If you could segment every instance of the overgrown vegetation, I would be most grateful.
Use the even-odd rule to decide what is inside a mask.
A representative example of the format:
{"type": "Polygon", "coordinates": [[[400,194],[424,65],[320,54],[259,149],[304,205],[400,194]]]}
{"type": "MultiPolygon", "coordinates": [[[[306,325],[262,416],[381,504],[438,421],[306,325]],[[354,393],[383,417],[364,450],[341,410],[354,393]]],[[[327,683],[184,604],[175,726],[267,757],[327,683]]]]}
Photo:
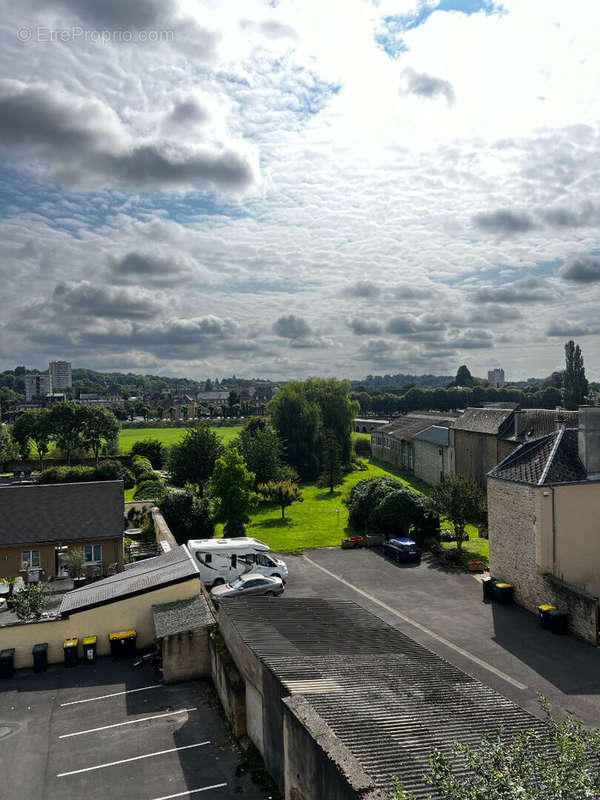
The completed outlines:
{"type": "Polygon", "coordinates": [[[42,484],[71,483],[96,481],[123,480],[125,489],[132,488],[135,483],[134,475],[118,461],[108,460],[99,463],[96,467],[86,466],[73,466],[51,467],[41,472],[37,481],[42,484]]]}
{"type": "Polygon", "coordinates": [[[41,618],[47,604],[48,587],[46,582],[41,582],[25,584],[20,591],[14,592],[7,598],[7,605],[10,610],[14,612],[20,621],[27,621],[41,618]]]}
{"type": "Polygon", "coordinates": [[[215,530],[208,499],[199,495],[193,486],[189,485],[182,491],[167,490],[159,501],[159,507],[162,514],[173,535],[179,544],[185,543],[190,539],[212,538],[215,530]]]}

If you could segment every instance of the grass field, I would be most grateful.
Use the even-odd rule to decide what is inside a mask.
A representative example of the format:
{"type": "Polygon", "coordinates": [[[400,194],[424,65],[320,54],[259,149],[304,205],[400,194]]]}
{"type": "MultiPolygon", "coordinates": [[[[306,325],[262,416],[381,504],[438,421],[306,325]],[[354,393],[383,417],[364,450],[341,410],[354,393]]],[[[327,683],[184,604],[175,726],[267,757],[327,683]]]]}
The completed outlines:
{"type": "MultiPolygon", "coordinates": [[[[125,428],[121,429],[119,437],[119,450],[123,453],[131,452],[134,442],[155,439],[160,441],[167,446],[178,443],[184,436],[187,429],[183,427],[179,428],[125,428]]],[[[222,427],[214,427],[214,429],[226,445],[238,435],[242,428],[241,424],[240,426],[222,427]]]]}

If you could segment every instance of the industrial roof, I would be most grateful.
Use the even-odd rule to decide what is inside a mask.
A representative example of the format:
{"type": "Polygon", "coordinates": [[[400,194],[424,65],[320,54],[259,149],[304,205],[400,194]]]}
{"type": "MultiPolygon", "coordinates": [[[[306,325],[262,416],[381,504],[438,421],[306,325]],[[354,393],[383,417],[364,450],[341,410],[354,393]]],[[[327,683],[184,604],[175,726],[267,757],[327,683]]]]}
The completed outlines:
{"type": "MultiPolygon", "coordinates": [[[[508,736],[525,729],[540,728],[542,723],[510,701],[452,665],[353,602],[307,598],[258,598],[223,599],[221,607],[240,637],[280,682],[291,708],[297,696],[304,698],[312,710],[351,754],[369,778],[371,784],[361,789],[390,791],[397,776],[407,793],[425,799],[431,790],[421,780],[428,769],[430,753],[437,747],[457,765],[457,757],[451,750],[452,741],[477,744],[484,733],[495,734],[503,727],[508,736]]],[[[320,747],[327,748],[326,740],[320,736],[320,747]]]]}
{"type": "Polygon", "coordinates": [[[400,439],[407,437],[413,437],[418,433],[434,425],[449,427],[453,425],[457,418],[448,412],[444,414],[416,413],[407,414],[372,432],[372,438],[380,434],[385,434],[400,439]]]}
{"type": "Polygon", "coordinates": [[[58,613],[68,614],[107,604],[196,577],[198,573],[197,569],[185,546],[180,546],[163,555],[143,561],[134,567],[125,571],[83,587],[69,592],[64,597],[58,613]]]}
{"type": "Polygon", "coordinates": [[[0,486],[0,546],[95,541],[122,537],[124,528],[123,517],[123,481],[109,481],[57,484],[37,484],[0,486]]]}
{"type": "Polygon", "coordinates": [[[428,442],[438,446],[448,446],[449,442],[449,431],[448,427],[434,425],[416,434],[414,438],[419,440],[428,442]]]}
{"type": "Polygon", "coordinates": [[[453,429],[465,431],[496,435],[500,433],[514,415],[515,411],[513,408],[477,408],[469,407],[453,425],[453,429]]]}
{"type": "Polygon", "coordinates": [[[525,443],[520,446],[488,473],[490,477],[534,485],[545,485],[585,481],[587,477],[586,471],[579,457],[577,436],[579,432],[575,429],[561,429],[525,443]]]}
{"type": "Polygon", "coordinates": [[[187,632],[205,626],[214,624],[215,619],[206,599],[202,593],[194,597],[163,604],[152,606],[152,611],[156,637],[160,639],[169,636],[187,632]]]}

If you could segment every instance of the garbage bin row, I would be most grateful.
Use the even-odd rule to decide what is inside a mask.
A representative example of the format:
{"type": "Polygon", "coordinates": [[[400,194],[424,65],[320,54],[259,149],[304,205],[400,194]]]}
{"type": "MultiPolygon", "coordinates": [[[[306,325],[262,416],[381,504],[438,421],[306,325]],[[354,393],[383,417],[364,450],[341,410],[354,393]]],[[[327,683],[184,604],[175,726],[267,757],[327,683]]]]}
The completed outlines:
{"type": "MultiPolygon", "coordinates": [[[[135,653],[137,634],[135,630],[129,630],[109,633],[110,651],[113,658],[132,657],[135,653]]],[[[79,637],[73,637],[64,640],[63,647],[65,666],[70,667],[76,666],[79,660],[79,637]]],[[[47,668],[48,662],[48,643],[39,643],[34,645],[32,649],[33,661],[33,668],[36,673],[44,672],[47,668]]],[[[15,648],[0,650],[0,679],[13,677],[14,670],[15,648]]],[[[96,664],[98,636],[89,635],[82,638],[82,660],[87,664],[96,664]]]]}
{"type": "MultiPolygon", "coordinates": [[[[553,605],[549,604],[543,604],[538,607],[538,615],[540,626],[545,629],[551,630],[554,633],[560,634],[568,632],[568,612],[553,605]]],[[[494,600],[503,604],[509,604],[513,602],[513,589],[512,585],[501,581],[498,581],[492,577],[485,577],[482,579],[483,601],[489,601],[494,600]]]]}

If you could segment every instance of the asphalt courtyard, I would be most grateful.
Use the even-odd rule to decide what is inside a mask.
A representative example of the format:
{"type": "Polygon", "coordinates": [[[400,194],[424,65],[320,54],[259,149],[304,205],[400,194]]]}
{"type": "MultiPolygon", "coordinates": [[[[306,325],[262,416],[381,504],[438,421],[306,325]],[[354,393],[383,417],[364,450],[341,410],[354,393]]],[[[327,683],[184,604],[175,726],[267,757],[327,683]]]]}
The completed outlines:
{"type": "Polygon", "coordinates": [[[354,601],[466,672],[538,716],[541,712],[538,697],[539,692],[550,701],[553,712],[559,716],[570,714],[583,720],[586,724],[600,726],[600,649],[590,646],[570,635],[556,635],[539,627],[536,617],[522,608],[482,602],[482,585],[470,574],[439,568],[426,558],[421,565],[396,564],[386,559],[378,550],[326,548],[306,551],[302,556],[282,554],[288,565],[289,573],[285,595],[295,597],[314,596],[349,599],[354,601]]]}
{"type": "Polygon", "coordinates": [[[151,666],[133,668],[130,660],[115,661],[105,658],[92,665],[81,664],[70,669],[56,664],[40,675],[28,670],[19,671],[13,678],[0,682],[0,797],[28,800],[73,800],[77,798],[110,798],[114,800],[172,800],[189,798],[267,800],[274,796],[235,745],[220,714],[217,700],[208,682],[198,681],[169,686],[159,684],[151,666]]]}

